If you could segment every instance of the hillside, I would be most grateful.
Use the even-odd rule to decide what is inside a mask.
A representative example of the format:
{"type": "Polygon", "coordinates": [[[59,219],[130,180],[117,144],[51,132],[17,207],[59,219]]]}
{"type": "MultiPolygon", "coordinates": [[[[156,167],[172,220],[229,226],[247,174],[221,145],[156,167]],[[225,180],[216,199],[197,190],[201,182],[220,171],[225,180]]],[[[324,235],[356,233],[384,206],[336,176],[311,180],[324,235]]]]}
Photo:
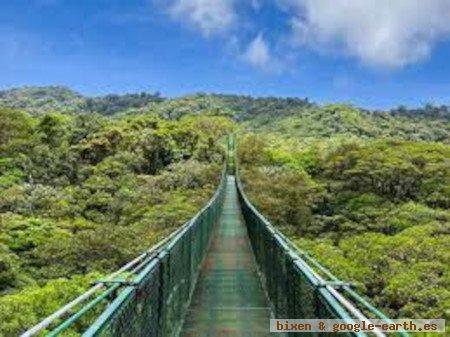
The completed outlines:
{"type": "Polygon", "coordinates": [[[127,114],[153,113],[167,119],[178,119],[186,115],[196,115],[200,114],[229,116],[249,129],[262,130],[284,134],[294,134],[300,137],[326,137],[337,134],[351,134],[363,137],[389,137],[413,140],[417,139],[439,141],[447,141],[449,137],[450,108],[446,106],[435,106],[428,104],[421,108],[409,109],[403,106],[387,111],[370,111],[347,105],[339,104],[321,106],[310,101],[306,98],[255,97],[238,95],[206,94],[202,93],[175,98],[164,98],[158,93],[145,93],[112,94],[96,97],[88,97],[64,87],[52,86],[48,87],[24,87],[0,91],[0,106],[26,111],[33,115],[39,115],[50,111],[64,113],[96,113],[109,116],[127,114]]]}
{"type": "Polygon", "coordinates": [[[28,112],[31,114],[36,115],[51,111],[56,111],[68,113],[80,112],[84,112],[84,108],[85,100],[82,95],[65,87],[53,86],[47,87],[30,87],[16,88],[0,91],[0,106],[23,110],[28,112]]]}
{"type": "Polygon", "coordinates": [[[250,96],[203,94],[188,95],[180,98],[169,99],[161,97],[159,93],[147,93],[109,94],[104,96],[92,97],[84,96],[77,92],[68,88],[59,86],[37,87],[30,86],[0,91],[0,107],[5,107],[23,110],[37,116],[50,111],[65,113],[98,113],[104,115],[112,115],[122,113],[135,113],[153,110],[168,118],[177,118],[190,113],[203,113],[226,114],[235,116],[237,120],[248,120],[263,115],[272,115],[276,114],[281,116],[290,114],[296,109],[312,106],[307,99],[270,97],[266,98],[254,98],[250,96]]]}
{"type": "Polygon", "coordinates": [[[450,122],[447,118],[416,115],[394,115],[387,112],[383,113],[369,113],[349,105],[335,104],[322,107],[315,106],[297,110],[288,115],[275,117],[261,116],[249,120],[245,123],[248,128],[252,130],[271,132],[290,137],[292,136],[304,138],[316,137],[325,138],[333,136],[355,136],[365,138],[391,138],[413,140],[423,140],[448,142],[450,138],[450,122]]]}
{"type": "Polygon", "coordinates": [[[64,113],[98,113],[104,115],[112,115],[130,110],[144,107],[153,102],[160,102],[163,100],[158,93],[149,93],[121,94],[123,95],[114,94],[98,97],[89,97],[83,96],[79,93],[68,88],[59,86],[49,86],[47,87],[30,87],[16,88],[0,91],[0,107],[5,107],[23,110],[28,112],[33,115],[39,115],[50,111],[64,113]]]}

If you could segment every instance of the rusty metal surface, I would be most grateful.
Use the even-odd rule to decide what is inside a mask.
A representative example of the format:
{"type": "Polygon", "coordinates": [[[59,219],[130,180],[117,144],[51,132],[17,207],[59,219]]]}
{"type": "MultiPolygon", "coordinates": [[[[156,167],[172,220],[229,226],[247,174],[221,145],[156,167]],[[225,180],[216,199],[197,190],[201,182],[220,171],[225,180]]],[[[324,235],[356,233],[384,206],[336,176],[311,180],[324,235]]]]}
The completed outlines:
{"type": "Polygon", "coordinates": [[[233,176],[229,176],[223,210],[220,220],[213,234],[212,242],[204,262],[193,296],[180,337],[187,337],[194,336],[199,337],[237,337],[270,336],[269,329],[270,310],[269,305],[261,284],[238,202],[236,189],[233,176]]]}

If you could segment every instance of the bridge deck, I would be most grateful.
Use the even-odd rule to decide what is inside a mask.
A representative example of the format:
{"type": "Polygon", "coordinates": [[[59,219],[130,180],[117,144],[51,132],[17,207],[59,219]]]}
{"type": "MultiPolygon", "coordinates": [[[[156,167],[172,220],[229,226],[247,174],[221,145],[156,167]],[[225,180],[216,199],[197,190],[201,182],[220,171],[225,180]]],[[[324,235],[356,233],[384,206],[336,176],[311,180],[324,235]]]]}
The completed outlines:
{"type": "Polygon", "coordinates": [[[245,226],[238,203],[237,194],[233,176],[228,176],[223,212],[213,234],[211,245],[204,261],[180,337],[194,336],[199,337],[237,337],[268,336],[270,312],[268,302],[262,287],[256,266],[245,226]]]}

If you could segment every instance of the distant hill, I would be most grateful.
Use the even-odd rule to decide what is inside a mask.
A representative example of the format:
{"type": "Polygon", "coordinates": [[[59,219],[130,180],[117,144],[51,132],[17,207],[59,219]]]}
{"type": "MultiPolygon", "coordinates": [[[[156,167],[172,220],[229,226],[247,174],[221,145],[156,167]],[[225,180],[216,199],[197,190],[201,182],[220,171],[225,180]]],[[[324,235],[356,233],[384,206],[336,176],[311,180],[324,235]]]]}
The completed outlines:
{"type": "Polygon", "coordinates": [[[147,93],[113,94],[95,97],[87,97],[66,87],[49,86],[47,87],[25,87],[0,91],[0,107],[7,107],[26,111],[33,115],[39,115],[47,112],[76,113],[97,113],[108,116],[122,114],[153,113],[167,119],[178,119],[183,116],[200,114],[229,116],[251,129],[262,129],[268,132],[276,132],[287,136],[310,137],[328,137],[332,135],[354,135],[360,137],[384,137],[416,140],[449,141],[450,135],[450,106],[435,106],[428,104],[422,108],[410,109],[402,106],[388,111],[370,111],[343,104],[336,104],[323,106],[310,102],[308,98],[272,97],[255,97],[239,95],[209,94],[201,93],[171,99],[162,97],[159,93],[147,93]]]}
{"type": "Polygon", "coordinates": [[[231,110],[235,111],[238,120],[242,121],[255,119],[256,118],[263,118],[284,117],[294,114],[299,110],[309,108],[317,105],[310,102],[308,98],[286,97],[256,97],[237,95],[229,95],[213,94],[208,96],[210,96],[220,101],[231,110]]]}
{"type": "Polygon", "coordinates": [[[145,107],[152,103],[160,103],[165,100],[157,93],[150,93],[143,92],[139,93],[125,94],[120,95],[114,94],[98,97],[89,97],[85,98],[85,110],[89,112],[96,112],[105,115],[113,115],[119,113],[125,112],[131,109],[140,109],[145,107]]]}
{"type": "Polygon", "coordinates": [[[58,86],[34,87],[29,86],[0,91],[0,106],[23,110],[35,115],[53,111],[65,113],[86,113],[95,112],[105,115],[112,115],[125,112],[155,110],[168,118],[177,118],[190,113],[201,113],[226,114],[235,116],[239,120],[247,120],[261,116],[288,115],[292,110],[311,106],[307,98],[282,98],[276,97],[254,98],[250,96],[235,95],[205,94],[201,93],[172,99],[165,99],[158,93],[149,93],[111,94],[95,97],[88,97],[66,87],[58,86]]]}
{"type": "Polygon", "coordinates": [[[68,113],[84,111],[85,100],[82,95],[68,88],[56,86],[51,86],[47,87],[28,87],[16,88],[0,91],[0,106],[8,107],[16,109],[24,110],[34,115],[36,115],[50,111],[66,112],[68,113]]]}
{"type": "Polygon", "coordinates": [[[117,95],[113,94],[97,97],[86,97],[77,92],[65,87],[57,86],[47,86],[45,87],[28,87],[16,88],[0,91],[0,106],[23,110],[28,112],[33,115],[39,115],[50,111],[66,113],[89,113],[96,112],[105,115],[112,115],[132,109],[141,108],[153,102],[160,102],[163,100],[158,93],[138,93],[117,95]]]}
{"type": "Polygon", "coordinates": [[[450,123],[448,117],[422,114],[392,114],[388,112],[381,112],[371,113],[352,106],[341,104],[333,104],[324,106],[314,106],[302,109],[298,109],[287,115],[275,117],[260,116],[246,121],[247,128],[262,131],[276,133],[286,137],[298,137],[302,138],[317,137],[324,138],[338,136],[355,136],[365,138],[395,138],[399,139],[450,142],[450,123]]]}

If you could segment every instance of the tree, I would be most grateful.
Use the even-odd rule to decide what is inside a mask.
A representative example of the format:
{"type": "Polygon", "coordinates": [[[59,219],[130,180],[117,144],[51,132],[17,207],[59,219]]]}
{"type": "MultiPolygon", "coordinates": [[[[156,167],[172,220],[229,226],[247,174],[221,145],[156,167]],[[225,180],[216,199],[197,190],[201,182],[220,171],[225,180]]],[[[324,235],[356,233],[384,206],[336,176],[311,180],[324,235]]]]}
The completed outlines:
{"type": "Polygon", "coordinates": [[[6,145],[10,142],[14,140],[22,140],[30,137],[33,125],[33,121],[26,113],[19,111],[11,109],[5,108],[0,108],[0,145],[6,145]]]}

